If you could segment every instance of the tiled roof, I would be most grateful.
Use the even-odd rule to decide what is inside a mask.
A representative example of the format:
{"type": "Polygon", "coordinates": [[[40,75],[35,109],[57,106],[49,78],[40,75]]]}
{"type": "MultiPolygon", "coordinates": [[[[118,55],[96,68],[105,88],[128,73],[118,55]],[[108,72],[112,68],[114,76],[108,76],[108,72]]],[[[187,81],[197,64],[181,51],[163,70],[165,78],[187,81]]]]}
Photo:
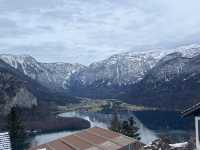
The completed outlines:
{"type": "MultiPolygon", "coordinates": [[[[121,134],[108,130],[100,128],[95,127],[93,128],[87,129],[72,135],[64,137],[54,141],[41,145],[35,148],[30,149],[33,150],[118,150],[126,147],[130,145],[130,147],[138,147],[142,145],[137,141],[132,138],[130,138],[121,134]]],[[[134,148],[133,150],[139,150],[134,148]]]]}
{"type": "Polygon", "coordinates": [[[8,132],[4,133],[0,133],[0,150],[11,150],[11,146],[10,139],[8,132]]]}

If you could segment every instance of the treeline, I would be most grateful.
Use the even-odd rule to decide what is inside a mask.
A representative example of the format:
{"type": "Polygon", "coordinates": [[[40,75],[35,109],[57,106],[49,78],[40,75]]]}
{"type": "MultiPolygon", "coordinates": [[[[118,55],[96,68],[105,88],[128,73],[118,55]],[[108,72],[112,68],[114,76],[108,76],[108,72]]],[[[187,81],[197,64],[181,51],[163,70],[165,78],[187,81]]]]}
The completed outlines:
{"type": "Polygon", "coordinates": [[[59,117],[47,111],[46,110],[42,113],[40,109],[36,108],[30,109],[32,110],[13,107],[8,115],[0,119],[5,123],[1,123],[0,129],[4,131],[5,131],[9,132],[11,140],[13,150],[24,150],[28,148],[30,139],[34,134],[42,133],[59,131],[68,130],[76,130],[85,129],[90,127],[90,123],[86,120],[78,118],[65,118],[59,117]]]}
{"type": "Polygon", "coordinates": [[[136,139],[139,140],[140,140],[140,136],[138,132],[139,128],[136,125],[136,123],[133,117],[131,117],[127,120],[122,121],[120,120],[119,119],[117,114],[116,111],[113,115],[111,123],[110,129],[114,131],[125,135],[136,139]]]}

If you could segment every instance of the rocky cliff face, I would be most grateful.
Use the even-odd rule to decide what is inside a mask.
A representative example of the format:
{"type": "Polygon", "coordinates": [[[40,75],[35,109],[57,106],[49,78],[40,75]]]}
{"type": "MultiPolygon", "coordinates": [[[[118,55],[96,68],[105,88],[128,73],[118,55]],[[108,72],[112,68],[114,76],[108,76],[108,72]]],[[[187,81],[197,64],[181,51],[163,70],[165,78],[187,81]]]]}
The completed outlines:
{"type": "MultiPolygon", "coordinates": [[[[56,87],[56,89],[64,90],[66,89],[66,85],[69,83],[69,79],[70,79],[72,75],[78,72],[79,72],[85,68],[86,68],[85,66],[78,64],[62,63],[40,63],[40,65],[44,67],[48,75],[51,79],[47,80],[48,83],[52,85],[50,86],[56,87]]],[[[42,80],[39,82],[41,83],[44,81],[42,80]]]]}
{"type": "MultiPolygon", "coordinates": [[[[104,60],[92,64],[87,67],[79,64],[59,63],[42,63],[38,62],[33,58],[29,56],[1,55],[0,59],[7,63],[17,70],[33,80],[54,92],[61,92],[63,97],[67,92],[75,96],[97,98],[115,98],[126,99],[127,102],[143,105],[162,107],[165,105],[167,107],[173,106],[174,108],[178,106],[184,106],[190,102],[195,103],[200,96],[198,96],[200,73],[199,74],[200,67],[199,63],[200,45],[191,45],[193,46],[180,47],[176,49],[168,50],[157,50],[145,52],[131,52],[114,55],[104,60]]],[[[47,92],[45,94],[45,89],[39,88],[42,93],[41,98],[49,99],[47,92]]],[[[35,89],[30,87],[28,88],[32,90],[35,95],[39,92],[35,89]]],[[[52,95],[55,99],[58,97],[52,95]]]]}
{"type": "Polygon", "coordinates": [[[18,106],[22,108],[30,108],[34,106],[44,107],[48,109],[50,103],[55,105],[58,104],[70,102],[70,103],[79,101],[78,100],[78,99],[67,95],[65,94],[54,91],[54,92],[46,88],[34,80],[25,75],[21,72],[15,69],[8,64],[0,60],[0,115],[8,113],[10,109],[14,106],[18,106]]]}
{"type": "MultiPolygon", "coordinates": [[[[176,103],[175,99],[176,95],[175,96],[176,91],[173,91],[174,88],[178,89],[182,83],[178,83],[179,79],[186,73],[191,75],[197,72],[198,68],[194,67],[195,63],[191,64],[191,60],[198,56],[196,55],[200,54],[200,46],[190,46],[186,47],[183,47],[172,50],[154,51],[135,53],[130,52],[116,55],[102,61],[92,64],[80,72],[75,73],[71,76],[70,83],[68,87],[74,95],[97,98],[115,98],[128,99],[128,102],[132,103],[152,105],[157,106],[162,107],[162,100],[160,99],[165,99],[167,104],[171,105],[173,103],[167,103],[170,101],[176,103]],[[152,103],[153,102],[148,99],[158,99],[152,103]],[[165,94],[161,94],[161,93],[165,91],[165,94]],[[158,89],[162,89],[162,91],[158,89]],[[140,101],[137,99],[141,99],[140,101]],[[173,99],[172,101],[169,99],[173,99]],[[187,65],[192,64],[189,66],[187,65]]],[[[180,105],[181,101],[177,102],[176,107],[178,105],[183,106],[184,102],[180,105]]]]}
{"type": "Polygon", "coordinates": [[[90,85],[94,83],[95,82],[99,82],[99,84],[104,84],[105,86],[116,85],[124,85],[133,84],[141,80],[145,74],[147,72],[155,65],[158,60],[150,54],[149,55],[143,54],[139,54],[137,55],[129,53],[124,53],[126,54],[121,54],[112,56],[109,58],[100,62],[94,63],[90,65],[90,66],[83,71],[77,73],[72,76],[71,80],[78,82],[83,85],[90,85]]]}
{"type": "Polygon", "coordinates": [[[4,105],[2,110],[3,114],[7,114],[11,109],[12,107],[16,106],[22,108],[31,108],[37,106],[38,104],[37,98],[25,88],[21,88],[16,91],[16,95],[14,97],[10,97],[7,95],[6,94],[6,98],[3,100],[6,101],[4,105]]]}
{"type": "MultiPolygon", "coordinates": [[[[109,58],[99,62],[93,63],[86,68],[85,68],[81,71],[79,71],[71,76],[70,80],[72,84],[68,84],[68,86],[74,86],[74,84],[78,84],[80,86],[85,86],[87,87],[91,85],[98,84],[97,87],[102,85],[107,86],[122,86],[131,85],[136,83],[142,80],[144,77],[158,62],[160,63],[161,58],[164,62],[167,62],[167,59],[171,59],[177,55],[181,56],[185,58],[191,58],[199,54],[200,54],[200,46],[196,45],[192,45],[194,46],[181,47],[176,49],[168,50],[141,52],[135,53],[136,52],[121,53],[123,54],[114,55],[110,57],[109,58]],[[165,60],[162,58],[165,57],[165,60]]],[[[166,69],[170,72],[174,68],[164,68],[166,69]]]]}
{"type": "Polygon", "coordinates": [[[21,107],[30,108],[33,106],[37,106],[37,98],[28,90],[24,84],[24,82],[18,78],[17,78],[15,74],[14,75],[11,69],[10,71],[8,67],[7,69],[7,65],[2,62],[0,62],[0,102],[0,114],[4,114],[8,113],[13,106],[17,106],[21,107]],[[5,68],[1,67],[4,66],[5,68]]]}
{"type": "MultiPolygon", "coordinates": [[[[33,57],[25,55],[0,55],[0,59],[12,66],[14,68],[22,72],[29,77],[35,80],[44,86],[58,91],[73,88],[73,90],[75,86],[81,87],[87,87],[94,86],[98,87],[101,86],[107,87],[118,86],[120,87],[132,85],[141,81],[145,76],[152,68],[156,66],[158,62],[161,63],[160,60],[167,62],[167,59],[171,59],[177,55],[180,55],[185,58],[191,58],[199,54],[200,54],[200,45],[189,45],[191,46],[180,47],[176,49],[168,50],[155,50],[144,52],[130,52],[114,55],[102,61],[97,62],[92,64],[87,67],[79,64],[61,63],[41,63],[35,60],[33,57]],[[165,56],[165,60],[163,59],[165,56]]],[[[173,68],[166,67],[165,70],[171,71],[173,68]]]]}
{"type": "Polygon", "coordinates": [[[185,68],[184,70],[186,64],[189,63],[189,62],[191,58],[184,57],[181,53],[173,53],[164,57],[157,63],[155,67],[150,70],[146,75],[144,79],[145,81],[151,83],[156,84],[156,82],[162,81],[167,82],[175,78],[184,72],[185,68]]]}
{"type": "Polygon", "coordinates": [[[23,73],[32,79],[37,81],[38,82],[42,85],[52,90],[54,90],[59,91],[64,90],[65,86],[64,86],[67,82],[68,78],[74,73],[84,68],[84,66],[82,65],[77,64],[61,63],[41,63],[36,61],[33,57],[26,55],[0,55],[0,59],[2,60],[14,68],[23,73]]]}
{"type": "Polygon", "coordinates": [[[199,73],[200,65],[200,55],[196,56],[192,58],[187,58],[182,55],[178,53],[174,53],[167,56],[160,60],[160,62],[150,71],[149,71],[141,82],[132,86],[131,90],[129,92],[129,97],[132,97],[134,99],[134,103],[140,104],[141,103],[148,106],[153,106],[162,108],[173,109],[179,108],[182,109],[189,106],[199,102],[200,94],[199,95],[200,85],[200,71],[199,73]]]}

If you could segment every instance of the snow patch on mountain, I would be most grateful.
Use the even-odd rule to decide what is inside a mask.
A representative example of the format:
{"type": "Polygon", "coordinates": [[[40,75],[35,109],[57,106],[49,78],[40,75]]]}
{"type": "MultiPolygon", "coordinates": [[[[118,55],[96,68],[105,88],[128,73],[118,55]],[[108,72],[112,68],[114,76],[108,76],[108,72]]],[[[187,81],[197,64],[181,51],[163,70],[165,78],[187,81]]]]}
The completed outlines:
{"type": "Polygon", "coordinates": [[[28,55],[18,55],[2,54],[4,55],[0,55],[0,59],[16,69],[22,72],[29,77],[37,81],[46,87],[55,90],[63,90],[67,81],[68,78],[74,73],[81,70],[84,66],[79,64],[61,63],[42,63],[38,62],[32,57],[28,55]]]}
{"type": "MultiPolygon", "coordinates": [[[[164,58],[169,60],[166,56],[173,53],[177,53],[181,55],[181,57],[191,58],[200,54],[200,45],[192,45],[184,46],[174,49],[163,49],[151,50],[140,52],[128,52],[114,55],[104,60],[90,64],[88,67],[79,64],[61,63],[41,63],[36,60],[32,57],[28,55],[12,55],[8,54],[0,55],[0,59],[22,72],[26,75],[37,81],[46,87],[50,88],[54,90],[65,90],[65,88],[70,88],[75,81],[82,85],[89,85],[96,84],[108,86],[112,86],[115,85],[120,86],[124,86],[134,84],[142,80],[147,73],[154,67],[158,64],[158,62],[164,58]]],[[[164,70],[169,69],[168,73],[170,71],[170,67],[167,66],[164,70]]],[[[180,63],[181,66],[178,66],[178,71],[183,67],[180,63]]],[[[171,67],[173,70],[176,69],[171,67]]],[[[95,85],[97,87],[99,86],[95,85]]]]}
{"type": "MultiPolygon", "coordinates": [[[[93,63],[83,70],[85,71],[79,72],[71,76],[71,80],[79,83],[83,85],[92,85],[93,83],[104,84],[108,86],[115,85],[127,85],[134,84],[142,80],[148,71],[155,67],[158,62],[164,57],[170,54],[175,53],[179,54],[182,57],[191,58],[199,54],[200,54],[200,45],[188,45],[190,46],[185,46],[179,47],[175,49],[163,50],[165,49],[155,50],[151,50],[143,52],[128,52],[114,55],[104,60],[97,62],[93,63]]],[[[178,70],[182,68],[182,66],[178,66],[178,70]]]]}

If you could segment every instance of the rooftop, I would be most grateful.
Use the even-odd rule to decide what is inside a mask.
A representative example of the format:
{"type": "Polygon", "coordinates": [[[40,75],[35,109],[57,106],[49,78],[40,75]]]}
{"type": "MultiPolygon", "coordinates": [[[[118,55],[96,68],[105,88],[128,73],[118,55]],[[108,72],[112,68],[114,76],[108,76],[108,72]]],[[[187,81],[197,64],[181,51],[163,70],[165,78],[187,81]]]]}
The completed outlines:
{"type": "Polygon", "coordinates": [[[190,107],[182,112],[182,116],[184,117],[191,116],[195,116],[200,115],[200,103],[196,103],[198,104],[191,106],[193,107],[190,107]]]}
{"type": "Polygon", "coordinates": [[[87,129],[72,135],[64,137],[48,143],[39,146],[34,148],[29,149],[32,150],[116,150],[124,148],[131,147],[131,149],[138,150],[142,145],[141,143],[134,139],[115,132],[109,130],[96,127],[88,129],[87,129]]]}

